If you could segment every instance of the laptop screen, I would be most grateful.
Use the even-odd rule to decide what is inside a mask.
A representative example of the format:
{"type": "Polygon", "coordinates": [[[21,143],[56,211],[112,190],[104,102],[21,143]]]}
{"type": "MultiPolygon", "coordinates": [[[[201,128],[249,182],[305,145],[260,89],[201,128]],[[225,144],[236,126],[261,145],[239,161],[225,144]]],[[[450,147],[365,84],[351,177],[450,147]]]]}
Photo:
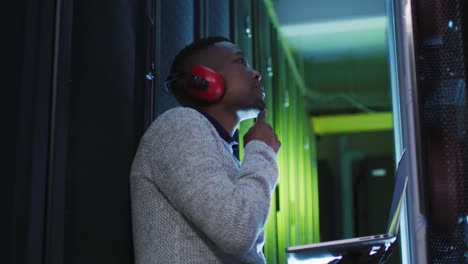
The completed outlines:
{"type": "Polygon", "coordinates": [[[404,201],[406,187],[408,179],[408,160],[407,156],[406,151],[404,151],[398,163],[394,190],[389,218],[387,229],[387,233],[392,234],[397,234],[399,226],[400,213],[403,201],[404,201]]]}

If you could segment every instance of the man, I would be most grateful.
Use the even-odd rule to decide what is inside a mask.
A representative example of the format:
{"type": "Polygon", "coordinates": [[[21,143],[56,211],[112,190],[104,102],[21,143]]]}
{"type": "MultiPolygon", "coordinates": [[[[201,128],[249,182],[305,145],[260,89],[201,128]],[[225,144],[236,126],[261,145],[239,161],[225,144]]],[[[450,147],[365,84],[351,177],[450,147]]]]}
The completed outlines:
{"type": "Polygon", "coordinates": [[[209,37],[195,42],[183,49],[175,58],[166,84],[183,107],[177,107],[166,112],[157,118],[142,138],[132,166],[131,181],[132,215],[136,263],[266,263],[262,251],[265,239],[263,230],[270,207],[271,195],[277,183],[278,173],[276,156],[281,144],[271,127],[265,123],[265,96],[260,73],[251,68],[241,50],[229,40],[219,37],[209,37]],[[235,134],[240,121],[257,117],[257,121],[244,137],[244,157],[241,165],[233,153],[235,134]]]}

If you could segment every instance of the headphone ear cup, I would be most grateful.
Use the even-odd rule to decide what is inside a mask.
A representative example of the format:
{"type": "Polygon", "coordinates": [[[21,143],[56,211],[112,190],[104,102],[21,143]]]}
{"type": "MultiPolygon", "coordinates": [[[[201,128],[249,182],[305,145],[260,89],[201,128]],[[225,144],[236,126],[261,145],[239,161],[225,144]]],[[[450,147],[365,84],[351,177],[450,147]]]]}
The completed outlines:
{"type": "Polygon", "coordinates": [[[223,77],[215,71],[209,68],[202,66],[195,66],[190,70],[189,74],[191,75],[187,84],[187,91],[192,97],[196,99],[204,102],[211,103],[218,101],[222,98],[225,90],[223,77]]]}
{"type": "Polygon", "coordinates": [[[197,89],[206,90],[209,86],[210,83],[205,79],[199,76],[194,75],[190,74],[189,82],[188,85],[189,87],[193,87],[197,89]]]}

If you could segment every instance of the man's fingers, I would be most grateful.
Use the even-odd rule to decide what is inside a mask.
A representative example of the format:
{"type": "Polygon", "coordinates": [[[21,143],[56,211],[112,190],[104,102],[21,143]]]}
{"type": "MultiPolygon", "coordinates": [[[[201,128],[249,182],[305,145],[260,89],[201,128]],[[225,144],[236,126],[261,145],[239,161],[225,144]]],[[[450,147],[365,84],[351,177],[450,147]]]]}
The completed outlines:
{"type": "Polygon", "coordinates": [[[265,122],[266,114],[266,110],[262,110],[258,115],[257,117],[257,121],[255,122],[265,122]]]}

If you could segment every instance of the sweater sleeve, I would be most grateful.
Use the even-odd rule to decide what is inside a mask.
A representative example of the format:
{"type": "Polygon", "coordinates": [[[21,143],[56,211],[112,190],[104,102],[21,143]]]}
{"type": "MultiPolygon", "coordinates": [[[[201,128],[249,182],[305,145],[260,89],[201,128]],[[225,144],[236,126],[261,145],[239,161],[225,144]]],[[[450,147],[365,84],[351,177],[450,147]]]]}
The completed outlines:
{"type": "Polygon", "coordinates": [[[267,218],[270,206],[271,194],[276,185],[278,177],[276,154],[270,147],[260,141],[253,141],[246,145],[244,160],[235,182],[231,181],[220,159],[216,139],[202,118],[196,115],[191,115],[176,119],[167,119],[161,123],[151,136],[146,138],[149,142],[151,178],[173,206],[214,242],[224,252],[234,255],[241,256],[254,246],[257,239],[262,230],[267,218]]]}

